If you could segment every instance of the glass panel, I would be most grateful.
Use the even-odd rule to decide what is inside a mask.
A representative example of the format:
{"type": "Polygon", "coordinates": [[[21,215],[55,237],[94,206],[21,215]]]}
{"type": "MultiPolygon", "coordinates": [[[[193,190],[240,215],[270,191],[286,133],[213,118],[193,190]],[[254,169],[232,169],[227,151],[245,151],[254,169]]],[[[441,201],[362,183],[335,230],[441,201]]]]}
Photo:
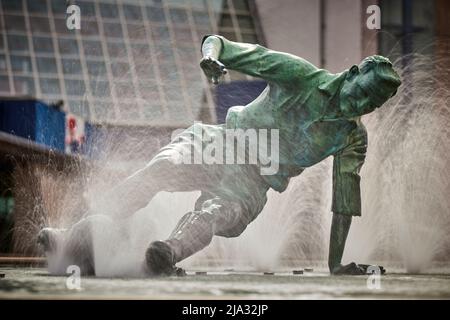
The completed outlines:
{"type": "Polygon", "coordinates": [[[69,100],[68,102],[69,110],[76,115],[86,118],[89,118],[89,106],[88,101],[82,100],[69,100]]]}
{"type": "Polygon", "coordinates": [[[84,40],[83,43],[85,55],[90,56],[101,56],[103,55],[101,43],[98,41],[94,41],[84,40]]]}
{"type": "Polygon", "coordinates": [[[128,26],[127,24],[128,34],[131,39],[146,39],[146,33],[145,29],[143,25],[133,25],[129,24],[128,26]]]}
{"type": "Polygon", "coordinates": [[[0,55],[0,72],[3,72],[7,70],[6,60],[6,56],[4,55],[0,55]]]}
{"type": "Polygon", "coordinates": [[[14,85],[16,93],[23,94],[34,95],[35,91],[34,82],[32,77],[28,77],[14,76],[14,85]]]}
{"type": "Polygon", "coordinates": [[[10,51],[29,51],[28,46],[28,40],[26,36],[10,35],[8,35],[8,46],[10,51]]]}
{"type": "Polygon", "coordinates": [[[84,81],[82,80],[73,80],[65,79],[65,81],[66,91],[67,95],[78,96],[83,96],[85,93],[85,88],[84,81]]]}
{"type": "Polygon", "coordinates": [[[165,22],[165,16],[164,11],[162,8],[154,7],[147,7],[147,15],[149,20],[154,22],[158,22],[160,23],[165,22]]]}
{"type": "Polygon", "coordinates": [[[88,35],[97,36],[99,35],[99,31],[98,26],[96,21],[89,21],[81,19],[81,33],[84,35],[88,35]]]}
{"type": "Polygon", "coordinates": [[[114,104],[112,101],[98,100],[92,100],[90,104],[92,107],[91,106],[91,111],[93,115],[96,119],[103,120],[109,120],[114,119],[114,104]]]}
{"type": "Polygon", "coordinates": [[[134,97],[135,97],[135,93],[134,88],[132,84],[127,82],[115,82],[114,85],[114,89],[115,87],[116,94],[119,98],[134,97]]]}
{"type": "Polygon", "coordinates": [[[150,4],[157,6],[162,6],[163,2],[163,0],[149,0],[147,1],[151,3],[150,4]]]}
{"type": "Polygon", "coordinates": [[[107,44],[108,52],[111,58],[112,57],[119,58],[123,57],[127,57],[127,52],[124,43],[119,42],[115,43],[110,42],[108,43],[107,44]]]}
{"type": "Polygon", "coordinates": [[[153,67],[151,63],[149,62],[147,63],[140,63],[135,66],[137,77],[142,79],[149,78],[153,78],[154,76],[153,72],[153,67]]]}
{"type": "Polygon", "coordinates": [[[0,76],[0,92],[4,92],[9,93],[10,89],[9,82],[9,80],[7,76],[0,76]]]}
{"type": "Polygon", "coordinates": [[[176,28],[174,29],[175,33],[175,38],[177,42],[177,43],[181,44],[188,43],[193,43],[192,34],[190,29],[180,29],[176,28]]]}
{"type": "Polygon", "coordinates": [[[4,21],[6,26],[6,30],[9,31],[15,31],[26,32],[25,20],[23,16],[17,15],[4,15],[4,21]]]}
{"type": "Polygon", "coordinates": [[[187,14],[185,9],[178,8],[174,8],[169,10],[172,22],[176,25],[177,24],[188,24],[188,19],[187,14]]]}
{"type": "Polygon", "coordinates": [[[60,39],[58,40],[59,44],[59,50],[60,54],[65,55],[65,54],[70,55],[68,54],[78,55],[79,53],[78,48],[78,44],[76,40],[72,39],[60,39]]]}
{"type": "Polygon", "coordinates": [[[189,4],[192,8],[199,9],[204,9],[206,10],[208,8],[207,4],[207,0],[185,0],[186,4],[189,4]]]}
{"type": "Polygon", "coordinates": [[[237,15],[238,23],[240,28],[247,29],[254,29],[253,21],[251,16],[243,15],[237,15]]]}
{"type": "Polygon", "coordinates": [[[30,22],[31,32],[33,33],[37,32],[50,33],[50,27],[49,23],[48,18],[34,17],[30,17],[30,22]]]}
{"type": "Polygon", "coordinates": [[[60,92],[59,82],[58,79],[48,78],[40,78],[40,82],[41,92],[44,94],[59,94],[60,92]]]}
{"type": "Polygon", "coordinates": [[[56,59],[52,58],[36,57],[37,67],[39,73],[57,73],[56,59]]]}
{"type": "Polygon", "coordinates": [[[249,11],[248,1],[246,0],[233,0],[234,9],[238,11],[249,11]]]}
{"type": "Polygon", "coordinates": [[[87,18],[91,18],[96,16],[95,11],[94,1],[85,2],[77,1],[74,3],[77,4],[80,8],[81,13],[82,17],[87,18]]]}
{"type": "Polygon", "coordinates": [[[82,74],[82,69],[80,61],[77,59],[61,59],[61,60],[63,71],[64,74],[73,75],[78,75],[82,74]]]}
{"type": "Polygon", "coordinates": [[[18,0],[2,0],[1,3],[3,10],[8,11],[22,11],[22,1],[18,0]]]}
{"type": "Polygon", "coordinates": [[[139,6],[131,5],[123,5],[123,9],[125,18],[130,21],[141,20],[142,20],[141,8],[139,6]]]}
{"type": "Polygon", "coordinates": [[[65,15],[66,13],[67,6],[66,5],[66,1],[56,0],[51,0],[51,7],[53,14],[58,15],[65,15]]]}
{"type": "Polygon", "coordinates": [[[207,12],[203,12],[193,11],[193,17],[195,22],[198,27],[211,27],[209,16],[207,12]]]}
{"type": "Polygon", "coordinates": [[[105,76],[106,78],[106,66],[104,62],[92,61],[88,61],[86,62],[89,75],[94,76],[105,76]]]}
{"type": "Polygon", "coordinates": [[[219,34],[223,36],[229,40],[233,41],[237,41],[237,40],[236,36],[234,32],[223,31],[219,31],[219,34]]]}
{"type": "Polygon", "coordinates": [[[125,77],[127,78],[131,77],[130,72],[130,67],[128,63],[119,62],[115,62],[111,64],[112,73],[114,77],[119,78],[125,77]]]}
{"type": "Polygon", "coordinates": [[[49,52],[53,53],[53,45],[52,40],[51,38],[43,37],[33,37],[33,44],[35,52],[45,52],[49,53],[49,52]]]}
{"type": "Polygon", "coordinates": [[[227,14],[223,14],[220,19],[219,22],[220,26],[223,27],[233,27],[233,25],[231,15],[227,14]]]}
{"type": "MultiPolygon", "coordinates": [[[[77,30],[69,30],[67,27],[65,18],[54,18],[55,30],[55,31],[57,34],[66,35],[75,35],[76,31],[77,30]]],[[[83,19],[80,20],[83,22],[83,19]]]]}
{"type": "Polygon", "coordinates": [[[111,95],[109,84],[109,82],[105,81],[91,81],[91,91],[93,96],[96,97],[110,97],[111,95]]]}
{"type": "Polygon", "coordinates": [[[32,72],[31,60],[30,57],[26,56],[17,56],[11,55],[11,63],[12,71],[19,72],[27,73],[28,72],[32,72]]]}
{"type": "Polygon", "coordinates": [[[250,33],[242,33],[242,36],[243,42],[253,43],[257,43],[258,41],[256,34],[250,33]]]}
{"type": "Polygon", "coordinates": [[[155,40],[165,40],[170,41],[170,36],[169,31],[167,27],[156,27],[152,28],[152,35],[154,36],[155,40]]]}
{"type": "Polygon", "coordinates": [[[112,101],[97,100],[93,100],[90,104],[92,107],[91,106],[91,111],[94,115],[96,119],[105,120],[110,119],[114,119],[115,115],[114,104],[112,101]]]}
{"type": "Polygon", "coordinates": [[[121,38],[123,37],[122,28],[120,24],[121,23],[103,23],[105,37],[116,37],[121,38]]]}
{"type": "Polygon", "coordinates": [[[47,13],[47,4],[46,0],[27,0],[27,4],[28,12],[33,13],[47,13]]]}
{"type": "Polygon", "coordinates": [[[100,9],[100,13],[102,17],[107,18],[118,18],[119,16],[118,9],[116,5],[114,4],[100,3],[99,5],[100,9]]]}
{"type": "Polygon", "coordinates": [[[149,99],[143,102],[143,108],[142,106],[143,116],[144,116],[146,120],[157,120],[164,116],[161,105],[149,99]]]}

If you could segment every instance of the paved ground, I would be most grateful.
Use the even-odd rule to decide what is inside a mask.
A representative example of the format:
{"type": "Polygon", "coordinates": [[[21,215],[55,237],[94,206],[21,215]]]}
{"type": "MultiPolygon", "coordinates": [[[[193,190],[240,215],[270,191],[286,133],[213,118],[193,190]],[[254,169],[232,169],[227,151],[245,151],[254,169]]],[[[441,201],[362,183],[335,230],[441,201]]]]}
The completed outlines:
{"type": "Polygon", "coordinates": [[[450,299],[450,274],[434,274],[412,275],[399,273],[384,275],[381,279],[381,289],[368,289],[367,284],[367,276],[352,277],[348,276],[342,277],[329,276],[325,271],[319,270],[298,275],[286,272],[280,272],[273,275],[266,275],[254,272],[210,272],[206,275],[196,275],[193,271],[184,277],[175,277],[155,279],[116,279],[85,277],[81,278],[81,290],[69,290],[66,285],[67,278],[62,276],[49,276],[46,269],[36,268],[22,268],[0,267],[0,273],[5,275],[0,280],[0,299],[144,299],[342,299],[369,299],[373,298],[390,299],[450,299]]]}

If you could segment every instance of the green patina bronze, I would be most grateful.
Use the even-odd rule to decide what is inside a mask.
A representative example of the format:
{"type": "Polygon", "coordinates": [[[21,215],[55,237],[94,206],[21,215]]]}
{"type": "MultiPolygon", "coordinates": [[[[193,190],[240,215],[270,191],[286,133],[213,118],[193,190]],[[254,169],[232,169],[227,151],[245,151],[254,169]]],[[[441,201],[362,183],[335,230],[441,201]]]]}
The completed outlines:
{"type": "Polygon", "coordinates": [[[366,267],[352,263],[346,266],[340,264],[352,216],[361,216],[360,170],[364,162],[368,143],[367,134],[360,117],[378,108],[396,93],[401,81],[388,59],[381,56],[371,56],[363,60],[359,66],[354,65],[348,70],[335,74],[316,67],[307,61],[294,55],[270,50],[260,45],[232,42],[220,36],[206,36],[203,40],[203,58],[201,65],[207,77],[216,84],[226,68],[266,80],[268,85],[261,95],[246,106],[232,107],[227,114],[226,123],[227,128],[275,128],[280,130],[280,169],[277,174],[263,177],[272,188],[280,192],[285,190],[291,177],[298,175],[305,169],[332,155],[334,159],[333,166],[333,194],[332,209],[334,213],[330,241],[329,263],[330,271],[336,274],[357,274],[365,272],[366,267]]]}
{"type": "MultiPolygon", "coordinates": [[[[200,64],[206,76],[217,84],[227,68],[266,80],[268,84],[260,96],[247,105],[231,107],[228,112],[225,124],[215,125],[196,124],[182,132],[169,144],[161,149],[148,165],[139,170],[98,201],[113,215],[132,213],[147,205],[151,198],[160,191],[187,191],[198,190],[202,192],[193,210],[183,217],[167,240],[152,242],[146,252],[145,269],[150,275],[172,274],[181,272],[174,265],[207,246],[214,236],[235,237],[241,234],[263,209],[267,200],[266,193],[270,188],[283,193],[291,178],[298,175],[306,168],[314,165],[330,156],[334,156],[333,171],[333,194],[332,207],[333,215],[330,240],[329,263],[330,272],[334,274],[364,274],[368,265],[347,264],[342,266],[341,261],[352,217],[361,215],[360,170],[364,162],[368,143],[367,134],[360,117],[375,110],[393,96],[401,82],[390,61],[382,56],[371,56],[341,73],[335,74],[316,67],[307,61],[294,55],[270,50],[260,45],[232,42],[222,36],[205,36],[202,46],[203,57],[200,64]],[[279,169],[274,175],[261,175],[254,165],[236,165],[180,164],[177,158],[182,150],[203,150],[211,138],[222,136],[226,129],[279,129],[279,169]],[[206,139],[199,138],[198,132],[205,133],[206,139]]],[[[95,220],[87,218],[72,228],[71,234],[77,234],[76,228],[85,229],[95,220]]],[[[49,239],[51,233],[47,230],[39,235],[41,243],[53,243],[49,239]]],[[[78,257],[84,256],[77,250],[78,257]]]]}

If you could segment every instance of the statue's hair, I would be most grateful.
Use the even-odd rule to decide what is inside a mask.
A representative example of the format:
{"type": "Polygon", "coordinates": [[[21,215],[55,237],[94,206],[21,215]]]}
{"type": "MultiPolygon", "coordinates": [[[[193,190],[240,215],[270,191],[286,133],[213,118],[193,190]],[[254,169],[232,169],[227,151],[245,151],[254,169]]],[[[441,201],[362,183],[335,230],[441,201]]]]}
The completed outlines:
{"type": "Polygon", "coordinates": [[[373,56],[369,56],[362,60],[362,61],[359,66],[359,67],[361,73],[365,73],[369,71],[370,70],[375,69],[381,67],[388,67],[392,68],[392,64],[390,60],[388,58],[378,55],[371,55],[373,56]]]}
{"type": "Polygon", "coordinates": [[[367,57],[363,59],[359,66],[359,69],[362,74],[366,73],[371,70],[375,71],[375,74],[381,79],[385,81],[389,82],[397,88],[401,83],[400,77],[394,69],[392,63],[388,58],[378,55],[373,55],[367,57]]]}

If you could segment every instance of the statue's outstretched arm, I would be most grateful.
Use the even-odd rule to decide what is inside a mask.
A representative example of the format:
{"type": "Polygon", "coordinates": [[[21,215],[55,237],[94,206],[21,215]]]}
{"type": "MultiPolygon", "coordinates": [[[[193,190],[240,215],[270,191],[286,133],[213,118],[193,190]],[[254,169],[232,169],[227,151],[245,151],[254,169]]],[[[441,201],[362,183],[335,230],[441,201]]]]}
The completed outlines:
{"type": "Polygon", "coordinates": [[[307,75],[318,70],[315,66],[303,59],[294,55],[282,52],[271,50],[257,44],[242,43],[231,41],[221,36],[214,35],[204,37],[202,45],[202,50],[203,58],[200,64],[208,78],[213,78],[218,79],[226,70],[225,68],[238,71],[245,74],[261,78],[269,82],[275,83],[285,86],[291,86],[298,89],[299,83],[307,75]]]}

